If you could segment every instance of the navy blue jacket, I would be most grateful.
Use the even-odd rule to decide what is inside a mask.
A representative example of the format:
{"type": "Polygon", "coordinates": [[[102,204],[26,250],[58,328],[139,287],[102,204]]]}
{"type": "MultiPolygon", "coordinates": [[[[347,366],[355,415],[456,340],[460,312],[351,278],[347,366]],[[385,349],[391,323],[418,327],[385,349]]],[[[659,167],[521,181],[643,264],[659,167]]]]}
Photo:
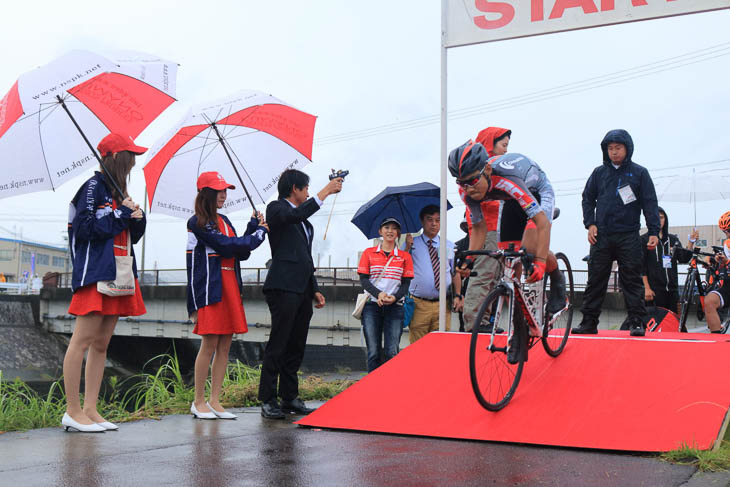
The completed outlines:
{"type": "Polygon", "coordinates": [[[632,161],[634,146],[631,136],[624,130],[612,130],[605,137],[601,143],[603,155],[603,164],[595,169],[587,181],[582,197],[583,221],[586,229],[593,225],[597,226],[599,236],[604,233],[638,232],[641,226],[640,219],[642,210],[646,220],[649,236],[657,236],[660,230],[657,199],[654,186],[648,170],[632,161]],[[614,168],[608,156],[607,147],[612,142],[623,143],[627,149],[627,157],[618,169],[614,168]],[[624,205],[618,190],[628,184],[636,197],[636,201],[624,205]]]}
{"type": "Polygon", "coordinates": [[[201,307],[220,302],[222,298],[221,258],[235,258],[234,267],[240,293],[242,285],[240,267],[240,260],[248,259],[252,250],[256,249],[265,239],[267,229],[258,225],[258,221],[253,218],[248,224],[243,237],[238,237],[230,221],[226,216],[221,214],[220,216],[235,236],[227,236],[218,229],[210,222],[203,228],[199,227],[197,222],[198,218],[194,215],[187,221],[188,239],[186,255],[187,271],[187,304],[189,315],[201,307]]]}
{"type": "MultiPolygon", "coordinates": [[[[112,210],[112,192],[106,185],[104,175],[97,171],[79,190],[70,203],[68,229],[71,258],[73,267],[72,278],[72,289],[74,293],[78,288],[100,281],[116,279],[116,264],[113,245],[114,237],[129,228],[133,245],[138,242],[144,234],[146,226],[146,217],[139,220],[131,218],[132,210],[124,206],[112,210]]],[[[133,269],[135,279],[137,276],[136,259],[132,247],[133,269]]]]}

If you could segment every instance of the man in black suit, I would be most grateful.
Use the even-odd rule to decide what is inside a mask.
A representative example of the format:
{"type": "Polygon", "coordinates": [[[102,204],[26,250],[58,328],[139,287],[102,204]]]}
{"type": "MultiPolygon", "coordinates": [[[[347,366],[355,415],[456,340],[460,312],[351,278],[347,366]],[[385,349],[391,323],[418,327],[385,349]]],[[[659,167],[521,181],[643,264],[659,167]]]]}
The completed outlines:
{"type": "Polygon", "coordinates": [[[325,299],[318,287],[314,273],[315,269],[311,253],[314,229],[306,219],[318,211],[326,197],[341,191],[343,179],[339,178],[333,179],[313,198],[308,197],[309,176],[299,170],[289,169],[282,173],[278,182],[279,199],[267,205],[266,218],[269,225],[269,242],[273,258],[264,285],[263,290],[271,315],[272,329],[264,353],[258,396],[262,403],[261,413],[263,417],[273,419],[284,419],[284,411],[305,414],[312,412],[298,396],[298,380],[297,373],[303,359],[310,320],[313,314],[313,303],[316,308],[324,307],[325,299]],[[277,394],[282,399],[281,406],[277,399],[277,394]]]}

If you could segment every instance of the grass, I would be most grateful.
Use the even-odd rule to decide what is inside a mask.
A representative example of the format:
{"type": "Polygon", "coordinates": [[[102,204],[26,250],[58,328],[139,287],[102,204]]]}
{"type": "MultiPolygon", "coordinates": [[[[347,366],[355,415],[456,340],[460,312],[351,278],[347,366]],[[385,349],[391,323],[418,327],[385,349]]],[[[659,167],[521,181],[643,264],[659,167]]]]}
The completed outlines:
{"type": "Polygon", "coordinates": [[[728,429],[724,437],[720,447],[717,451],[709,450],[702,450],[690,445],[684,444],[679,448],[661,455],[662,459],[671,463],[696,466],[700,471],[712,472],[725,471],[730,470],[730,429],[728,429]]]}
{"type": "MultiPolygon", "coordinates": [[[[147,362],[145,369],[153,362],[160,364],[154,371],[138,374],[122,381],[113,376],[107,379],[107,399],[99,399],[98,408],[102,416],[110,422],[123,422],[148,418],[158,418],[163,415],[188,413],[194,394],[194,386],[185,381],[176,355],[160,355],[147,362]]],[[[0,370],[0,433],[12,431],[58,426],[66,407],[61,380],[54,382],[45,396],[39,394],[19,379],[12,381],[4,381],[0,370]]],[[[257,397],[260,367],[249,367],[237,361],[229,364],[222,388],[221,401],[224,407],[246,407],[260,404],[257,397]]],[[[318,376],[300,377],[300,397],[304,400],[327,400],[350,386],[354,381],[345,380],[325,381],[318,376]]]]}

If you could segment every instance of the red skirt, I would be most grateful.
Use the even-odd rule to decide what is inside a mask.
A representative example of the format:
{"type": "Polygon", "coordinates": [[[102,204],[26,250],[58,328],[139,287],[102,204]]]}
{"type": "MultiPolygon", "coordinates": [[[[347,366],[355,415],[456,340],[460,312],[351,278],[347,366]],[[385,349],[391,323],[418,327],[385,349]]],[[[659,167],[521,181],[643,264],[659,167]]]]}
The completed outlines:
{"type": "MultiPolygon", "coordinates": [[[[199,335],[226,335],[247,333],[248,328],[235,271],[222,269],[222,298],[220,302],[205,306],[198,309],[198,320],[192,332],[199,335]]],[[[221,259],[221,267],[234,268],[234,258],[221,259]]]]}
{"type": "Polygon", "coordinates": [[[68,313],[73,315],[80,316],[86,315],[92,313],[97,313],[102,315],[139,316],[145,314],[146,310],[142,297],[138,281],[135,279],[135,295],[113,297],[102,294],[98,292],[96,283],[90,284],[77,289],[72,298],[68,313]]]}

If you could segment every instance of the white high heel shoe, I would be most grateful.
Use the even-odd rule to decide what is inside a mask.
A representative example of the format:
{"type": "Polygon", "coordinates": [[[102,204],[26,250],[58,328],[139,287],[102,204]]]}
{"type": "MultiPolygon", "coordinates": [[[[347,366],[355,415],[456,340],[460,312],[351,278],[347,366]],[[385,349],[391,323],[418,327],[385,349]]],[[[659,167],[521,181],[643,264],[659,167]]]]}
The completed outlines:
{"type": "Polygon", "coordinates": [[[206,404],[211,410],[215,415],[217,418],[222,419],[237,419],[237,416],[234,414],[226,411],[220,412],[216,411],[207,401],[206,404]]]}
{"type": "Polygon", "coordinates": [[[70,427],[80,432],[92,432],[97,433],[106,431],[106,429],[100,425],[95,423],[89,424],[83,424],[79,423],[69,416],[68,413],[64,413],[61,423],[65,430],[65,431],[69,431],[70,427]]]}
{"type": "Polygon", "coordinates": [[[105,430],[110,431],[115,431],[120,430],[118,426],[110,422],[105,421],[105,422],[96,423],[105,429],[105,430]]]}
{"type": "Polygon", "coordinates": [[[196,419],[204,419],[213,420],[217,419],[217,415],[212,412],[199,412],[195,406],[194,401],[191,405],[190,411],[196,419]]]}

